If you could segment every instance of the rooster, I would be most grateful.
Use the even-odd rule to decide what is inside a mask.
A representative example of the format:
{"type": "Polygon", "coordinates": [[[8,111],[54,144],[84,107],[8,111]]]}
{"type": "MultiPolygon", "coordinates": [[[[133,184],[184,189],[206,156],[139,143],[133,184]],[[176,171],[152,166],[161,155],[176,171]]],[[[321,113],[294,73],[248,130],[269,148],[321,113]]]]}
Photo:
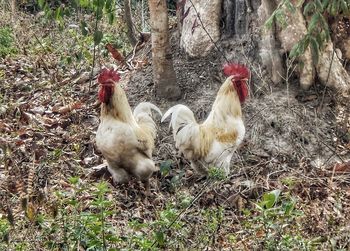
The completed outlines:
{"type": "Polygon", "coordinates": [[[97,146],[107,161],[108,169],[112,176],[114,183],[124,183],[129,181],[132,175],[144,183],[147,194],[149,194],[149,179],[153,172],[157,171],[158,169],[152,159],[152,154],[154,147],[154,142],[156,135],[156,125],[152,117],[152,110],[157,111],[162,117],[162,114],[158,107],[153,104],[147,102],[143,102],[137,105],[133,112],[132,112],[125,93],[121,86],[117,83],[120,78],[119,74],[113,70],[105,69],[99,74],[98,81],[100,87],[98,95],[101,105],[100,123],[96,135],[96,142],[97,146]]]}
{"type": "Polygon", "coordinates": [[[223,169],[227,176],[230,170],[230,163],[233,153],[243,140],[245,133],[245,127],[242,118],[241,104],[243,103],[248,95],[248,88],[247,84],[250,74],[248,68],[242,65],[230,63],[224,66],[224,74],[228,77],[222,85],[219,90],[211,111],[206,119],[202,124],[198,124],[193,113],[187,106],[180,104],[173,106],[166,112],[162,118],[162,122],[171,114],[170,126],[172,129],[176,147],[185,158],[190,161],[192,168],[203,175],[207,175],[208,167],[212,166],[223,169]]]}

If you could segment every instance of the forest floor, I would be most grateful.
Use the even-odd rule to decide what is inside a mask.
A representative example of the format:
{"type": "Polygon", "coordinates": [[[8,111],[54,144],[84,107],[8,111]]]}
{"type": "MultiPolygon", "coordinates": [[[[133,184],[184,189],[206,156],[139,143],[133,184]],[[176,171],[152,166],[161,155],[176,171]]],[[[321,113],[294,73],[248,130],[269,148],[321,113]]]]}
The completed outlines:
{"type": "MultiPolygon", "coordinates": [[[[154,158],[161,171],[151,177],[152,195],[145,202],[141,185],[136,180],[127,185],[112,186],[109,175],[99,175],[93,168],[103,163],[103,157],[96,147],[95,135],[99,121],[98,85],[95,80],[88,82],[89,72],[78,70],[81,65],[62,65],[60,59],[68,55],[72,40],[58,34],[58,28],[45,26],[32,16],[21,16],[15,29],[18,53],[0,61],[0,247],[9,250],[84,250],[88,247],[129,250],[144,250],[160,248],[171,250],[350,250],[350,152],[349,118],[350,108],[346,101],[336,95],[334,91],[316,84],[308,91],[300,91],[295,78],[279,86],[273,86],[260,66],[255,37],[221,40],[219,45],[231,59],[249,65],[252,73],[250,97],[243,106],[246,134],[245,140],[233,158],[231,175],[226,178],[215,172],[208,179],[199,179],[192,171],[187,161],[177,154],[167,123],[160,124],[160,117],[155,117],[159,130],[154,158]]],[[[142,101],[149,101],[159,106],[163,112],[176,103],[188,105],[194,112],[198,121],[202,121],[210,111],[212,103],[223,80],[221,69],[224,59],[215,51],[202,59],[189,59],[179,50],[175,32],[172,38],[174,64],[183,97],[174,103],[156,98],[152,76],[150,45],[146,45],[132,60],[145,63],[136,70],[122,72],[122,79],[131,107],[142,101]]],[[[113,60],[100,57],[97,66],[109,65],[113,60]]]]}

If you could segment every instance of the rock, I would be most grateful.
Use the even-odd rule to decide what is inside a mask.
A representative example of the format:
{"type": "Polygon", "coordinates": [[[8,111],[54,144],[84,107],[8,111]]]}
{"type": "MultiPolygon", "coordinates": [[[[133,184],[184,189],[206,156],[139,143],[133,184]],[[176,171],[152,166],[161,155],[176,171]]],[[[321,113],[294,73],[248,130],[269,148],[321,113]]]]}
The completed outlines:
{"type": "MultiPolygon", "coordinates": [[[[285,8],[287,26],[280,30],[277,35],[282,47],[286,52],[290,52],[295,44],[297,44],[307,33],[306,22],[301,9],[297,8],[295,12],[291,12],[285,8]]],[[[312,58],[311,49],[307,48],[305,52],[298,59],[299,62],[303,62],[299,66],[298,70],[299,74],[300,84],[303,89],[306,90],[314,83],[315,75],[315,71],[312,58]]]]}
{"type": "Polygon", "coordinates": [[[184,8],[184,14],[189,9],[187,16],[184,16],[182,29],[180,46],[184,49],[187,54],[192,57],[201,57],[205,56],[210,52],[214,45],[207,33],[209,33],[214,42],[218,41],[220,37],[220,28],[221,6],[221,0],[193,0],[191,1],[186,1],[186,4],[184,8]],[[200,17],[200,20],[197,16],[195,9],[197,10],[200,17]],[[201,20],[206,30],[206,32],[202,27],[201,20]],[[195,8],[191,5],[194,4],[195,8]]]}
{"type": "Polygon", "coordinates": [[[318,65],[316,67],[317,73],[320,80],[326,86],[335,88],[345,96],[349,94],[350,88],[350,76],[342,65],[333,48],[333,42],[328,42],[324,49],[320,54],[318,65]],[[331,61],[332,62],[332,66],[330,70],[331,61]],[[329,74],[329,78],[327,82],[327,80],[329,74]],[[333,63],[332,61],[333,57],[333,63]]]}
{"type": "MultiPolygon", "coordinates": [[[[282,76],[284,76],[284,70],[281,56],[279,52],[279,49],[276,43],[275,35],[272,29],[263,29],[262,31],[260,44],[259,45],[260,50],[259,51],[259,55],[264,66],[268,72],[271,77],[271,79],[274,84],[282,83],[282,76]]],[[[258,15],[260,23],[262,27],[266,21],[272,13],[275,7],[273,1],[267,0],[263,0],[258,10],[258,15]]]]}

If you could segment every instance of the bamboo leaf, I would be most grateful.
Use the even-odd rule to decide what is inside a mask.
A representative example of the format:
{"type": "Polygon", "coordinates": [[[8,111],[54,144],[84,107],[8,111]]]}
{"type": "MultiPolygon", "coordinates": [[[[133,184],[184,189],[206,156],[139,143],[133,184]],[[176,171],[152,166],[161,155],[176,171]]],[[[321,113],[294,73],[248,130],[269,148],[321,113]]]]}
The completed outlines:
{"type": "Polygon", "coordinates": [[[311,18],[310,22],[308,26],[308,32],[311,33],[313,32],[316,26],[320,19],[320,15],[318,12],[314,14],[311,18]]]}
{"type": "Polygon", "coordinates": [[[299,43],[298,43],[294,45],[291,50],[289,54],[289,57],[292,58],[298,57],[300,55],[299,50],[300,50],[300,46],[299,43]]]}
{"type": "Polygon", "coordinates": [[[310,44],[312,55],[312,57],[314,64],[318,64],[319,58],[319,45],[317,41],[314,37],[311,37],[310,40],[310,44]]]}
{"type": "Polygon", "coordinates": [[[309,2],[304,8],[303,14],[307,16],[309,13],[313,13],[316,9],[316,6],[314,2],[309,2]]]}
{"type": "Polygon", "coordinates": [[[321,33],[317,33],[316,36],[316,40],[319,46],[320,49],[323,45],[325,39],[323,35],[322,36],[323,32],[319,32],[321,33]]]}
{"type": "Polygon", "coordinates": [[[286,4],[287,9],[292,13],[294,13],[296,9],[295,7],[291,2],[287,1],[286,4]]]}
{"type": "Polygon", "coordinates": [[[275,13],[273,13],[266,21],[264,25],[266,28],[271,29],[275,18],[275,13]]]}
{"type": "Polygon", "coordinates": [[[323,6],[320,0],[316,0],[315,3],[316,7],[318,11],[323,12],[323,6]]]}
{"type": "Polygon", "coordinates": [[[329,4],[329,0],[323,0],[322,3],[322,7],[324,11],[328,6],[329,4]]]}
{"type": "Polygon", "coordinates": [[[349,6],[346,2],[345,0],[340,0],[341,10],[341,11],[345,13],[349,12],[349,10],[348,6],[349,6]]]}

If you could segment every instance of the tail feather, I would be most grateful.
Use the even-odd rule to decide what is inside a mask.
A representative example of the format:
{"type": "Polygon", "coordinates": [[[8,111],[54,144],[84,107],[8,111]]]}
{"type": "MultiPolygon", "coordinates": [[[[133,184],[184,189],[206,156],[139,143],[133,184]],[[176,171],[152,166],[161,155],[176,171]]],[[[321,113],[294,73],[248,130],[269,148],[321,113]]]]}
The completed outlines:
{"type": "Polygon", "coordinates": [[[159,108],[155,105],[149,102],[140,102],[134,109],[134,110],[133,114],[135,118],[139,116],[140,114],[145,113],[149,115],[150,116],[152,116],[152,110],[156,111],[157,112],[162,116],[162,113],[159,108]]]}
{"type": "Polygon", "coordinates": [[[172,127],[174,134],[175,134],[184,126],[191,123],[197,123],[193,113],[188,107],[184,105],[179,104],[170,108],[163,116],[160,122],[164,122],[165,119],[171,115],[171,118],[169,127],[172,127]]]}
{"type": "Polygon", "coordinates": [[[152,110],[158,112],[162,117],[162,113],[159,108],[155,105],[151,103],[147,102],[142,102],[136,106],[133,113],[135,119],[139,126],[146,130],[152,135],[153,139],[155,139],[156,135],[156,125],[153,119],[152,114],[152,110]]]}

